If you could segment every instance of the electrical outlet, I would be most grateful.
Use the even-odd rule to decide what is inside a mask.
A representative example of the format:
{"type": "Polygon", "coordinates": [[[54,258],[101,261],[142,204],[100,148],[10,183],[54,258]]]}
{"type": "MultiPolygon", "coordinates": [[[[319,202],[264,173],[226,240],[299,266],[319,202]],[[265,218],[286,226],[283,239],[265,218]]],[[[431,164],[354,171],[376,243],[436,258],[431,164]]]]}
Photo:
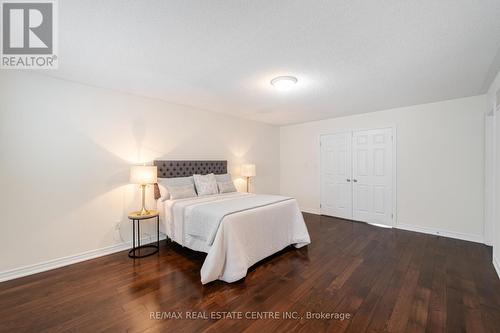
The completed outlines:
{"type": "Polygon", "coordinates": [[[116,221],[115,224],[115,230],[120,230],[121,221],[116,221]]]}

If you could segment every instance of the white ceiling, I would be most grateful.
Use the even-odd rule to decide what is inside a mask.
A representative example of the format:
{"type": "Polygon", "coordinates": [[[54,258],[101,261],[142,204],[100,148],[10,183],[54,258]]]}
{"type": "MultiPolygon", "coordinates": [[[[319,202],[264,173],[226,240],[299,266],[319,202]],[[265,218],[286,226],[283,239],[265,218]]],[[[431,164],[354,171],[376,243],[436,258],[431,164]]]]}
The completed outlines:
{"type": "Polygon", "coordinates": [[[360,113],[480,94],[484,92],[496,68],[494,59],[500,46],[500,0],[399,0],[259,1],[125,1],[121,0],[101,1],[59,0],[59,70],[47,72],[48,75],[160,99],[171,102],[234,115],[274,124],[288,124],[360,113]],[[277,91],[268,82],[277,75],[295,75],[299,80],[296,90],[286,93],[277,91]]]}

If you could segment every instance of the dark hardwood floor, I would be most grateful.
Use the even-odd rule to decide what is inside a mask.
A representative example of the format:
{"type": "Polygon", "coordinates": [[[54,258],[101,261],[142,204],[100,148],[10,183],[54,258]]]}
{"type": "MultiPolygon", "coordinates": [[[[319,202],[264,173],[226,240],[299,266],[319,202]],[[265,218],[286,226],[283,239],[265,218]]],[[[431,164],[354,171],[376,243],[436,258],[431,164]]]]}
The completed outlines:
{"type": "Polygon", "coordinates": [[[491,248],[480,244],[392,229],[388,229],[304,213],[312,240],[311,246],[300,249],[289,248],[255,265],[244,280],[231,284],[215,282],[202,287],[199,275],[204,256],[171,243],[162,244],[160,254],[134,261],[123,252],[0,284],[0,332],[197,332],[205,330],[212,332],[342,332],[384,331],[471,332],[500,332],[500,282],[491,263],[491,248]],[[328,319],[306,319],[307,312],[349,314],[350,318],[342,320],[328,319]],[[219,319],[210,317],[224,316],[224,312],[233,312],[233,316],[270,316],[269,312],[277,312],[281,319],[219,319]],[[192,316],[208,316],[210,319],[186,319],[187,312],[195,312],[192,316]],[[180,312],[184,319],[165,318],[175,311],[180,312]],[[286,313],[297,318],[282,319],[286,313]],[[153,312],[160,312],[157,318],[151,318],[153,312]]]}

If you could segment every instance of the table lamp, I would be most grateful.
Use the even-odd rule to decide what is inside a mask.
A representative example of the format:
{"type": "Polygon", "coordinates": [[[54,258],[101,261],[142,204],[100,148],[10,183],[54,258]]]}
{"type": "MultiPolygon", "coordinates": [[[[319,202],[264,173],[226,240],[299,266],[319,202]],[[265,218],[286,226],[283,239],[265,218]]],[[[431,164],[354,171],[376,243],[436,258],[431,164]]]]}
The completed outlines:
{"type": "Polygon", "coordinates": [[[130,174],[130,182],[135,184],[139,184],[141,188],[142,192],[142,207],[138,214],[139,215],[147,215],[150,213],[145,207],[145,192],[147,184],[153,184],[157,182],[157,166],[143,166],[132,166],[130,174]]]}
{"type": "Polygon", "coordinates": [[[246,177],[247,192],[249,192],[249,181],[250,177],[255,177],[256,175],[256,168],[255,164],[243,164],[241,167],[241,175],[244,177],[246,177]]]}

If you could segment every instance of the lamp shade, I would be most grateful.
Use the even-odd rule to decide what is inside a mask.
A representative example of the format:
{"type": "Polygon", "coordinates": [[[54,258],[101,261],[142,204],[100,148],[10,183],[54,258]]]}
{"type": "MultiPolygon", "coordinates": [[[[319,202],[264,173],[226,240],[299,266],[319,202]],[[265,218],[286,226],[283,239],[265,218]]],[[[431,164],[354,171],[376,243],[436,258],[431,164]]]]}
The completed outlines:
{"type": "Polygon", "coordinates": [[[133,166],[131,167],[130,178],[130,182],[132,183],[144,185],[147,184],[152,184],[157,182],[157,167],[155,166],[133,166]]]}
{"type": "Polygon", "coordinates": [[[245,177],[252,177],[256,176],[256,168],[255,164],[243,164],[241,167],[241,175],[245,177]]]}

